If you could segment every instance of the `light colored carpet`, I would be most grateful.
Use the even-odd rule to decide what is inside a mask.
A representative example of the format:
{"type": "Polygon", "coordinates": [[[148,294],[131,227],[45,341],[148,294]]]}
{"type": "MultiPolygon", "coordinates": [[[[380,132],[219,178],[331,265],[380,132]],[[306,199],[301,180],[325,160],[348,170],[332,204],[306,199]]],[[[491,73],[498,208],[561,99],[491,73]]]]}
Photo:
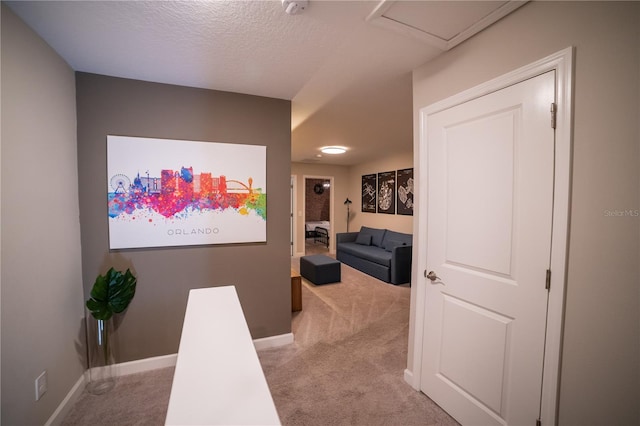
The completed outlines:
{"type": "Polygon", "coordinates": [[[309,238],[305,240],[305,255],[318,254],[322,254],[329,255],[329,249],[324,245],[320,243],[316,243],[313,238],[309,238]]]}
{"type": "Polygon", "coordinates": [[[117,378],[115,386],[111,391],[102,395],[91,395],[85,390],[70,412],[62,422],[62,426],[115,425],[164,425],[173,377],[174,367],[170,367],[121,377],[117,378]]]}
{"type": "MultiPolygon", "coordinates": [[[[455,421],[423,394],[412,389],[403,379],[403,372],[406,367],[410,287],[386,284],[345,265],[341,265],[342,282],[318,287],[302,279],[303,310],[292,314],[292,328],[295,338],[294,344],[257,352],[283,425],[457,425],[455,421]]],[[[84,392],[62,424],[69,425],[164,425],[174,368],[166,368],[119,378],[114,389],[105,395],[95,396],[84,392]]],[[[292,258],[292,267],[299,271],[299,258],[292,258]]]]}
{"type": "MultiPolygon", "coordinates": [[[[294,314],[292,326],[296,342],[292,345],[258,352],[266,377],[283,425],[457,425],[455,421],[423,394],[414,390],[402,378],[406,366],[410,293],[410,287],[386,284],[348,266],[341,264],[342,282],[317,286],[303,279],[303,311],[294,314]]],[[[292,259],[292,267],[299,271],[299,259],[292,259]]]]}

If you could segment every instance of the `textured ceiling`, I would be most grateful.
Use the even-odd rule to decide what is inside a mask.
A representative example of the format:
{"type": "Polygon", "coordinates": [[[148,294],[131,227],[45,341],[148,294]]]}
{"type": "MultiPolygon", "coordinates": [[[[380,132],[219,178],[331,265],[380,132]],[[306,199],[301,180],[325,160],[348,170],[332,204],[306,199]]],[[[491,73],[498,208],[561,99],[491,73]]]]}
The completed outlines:
{"type": "Polygon", "coordinates": [[[378,5],[379,1],[311,1],[304,13],[292,16],[285,13],[280,0],[270,1],[209,1],[205,2],[125,1],[29,1],[7,2],[8,6],[55,49],[74,70],[149,81],[220,90],[292,100],[292,160],[349,165],[372,160],[393,150],[410,151],[412,146],[412,115],[411,70],[438,55],[442,51],[413,38],[369,24],[366,19],[378,5]],[[350,148],[346,155],[317,157],[320,146],[343,145],[350,148]]]}

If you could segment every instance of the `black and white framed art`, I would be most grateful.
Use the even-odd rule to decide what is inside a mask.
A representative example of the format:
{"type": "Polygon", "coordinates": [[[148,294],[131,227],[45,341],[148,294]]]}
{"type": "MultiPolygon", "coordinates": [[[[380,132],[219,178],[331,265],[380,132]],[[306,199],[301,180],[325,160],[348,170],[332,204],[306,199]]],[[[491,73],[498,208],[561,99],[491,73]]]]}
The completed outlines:
{"type": "Polygon", "coordinates": [[[399,215],[413,215],[414,197],[414,191],[413,168],[398,170],[396,178],[397,182],[397,208],[396,213],[399,215]]]}
{"type": "Polygon", "coordinates": [[[362,212],[376,213],[376,199],[377,201],[376,192],[376,174],[368,174],[362,176],[362,212]]]}
{"type": "Polygon", "coordinates": [[[378,173],[377,202],[377,212],[387,214],[395,214],[395,193],[396,171],[390,171],[388,172],[384,172],[378,173]]]}

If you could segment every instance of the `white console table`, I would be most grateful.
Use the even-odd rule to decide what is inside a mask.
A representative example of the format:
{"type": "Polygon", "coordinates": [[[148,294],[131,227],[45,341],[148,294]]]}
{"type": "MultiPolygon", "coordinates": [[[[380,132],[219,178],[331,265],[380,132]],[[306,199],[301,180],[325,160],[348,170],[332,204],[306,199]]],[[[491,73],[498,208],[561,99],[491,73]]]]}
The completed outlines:
{"type": "Polygon", "coordinates": [[[166,419],[165,425],[279,425],[280,421],[262,369],[234,286],[190,290],[166,419]]]}

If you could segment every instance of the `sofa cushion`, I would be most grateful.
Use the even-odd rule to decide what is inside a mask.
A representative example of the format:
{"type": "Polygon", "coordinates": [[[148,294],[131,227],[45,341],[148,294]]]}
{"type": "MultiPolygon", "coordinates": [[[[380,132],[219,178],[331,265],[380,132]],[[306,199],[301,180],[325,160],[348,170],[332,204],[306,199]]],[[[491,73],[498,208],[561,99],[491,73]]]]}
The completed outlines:
{"type": "Polygon", "coordinates": [[[372,237],[373,236],[369,234],[359,233],[356,239],[355,243],[360,245],[369,246],[371,245],[372,237]]]}
{"type": "Polygon", "coordinates": [[[379,247],[371,246],[365,246],[354,243],[343,243],[339,245],[339,250],[369,261],[388,267],[390,267],[391,263],[392,253],[389,252],[379,247]]]}
{"type": "Polygon", "coordinates": [[[394,247],[400,246],[404,246],[408,245],[404,242],[395,240],[385,240],[383,248],[387,251],[392,252],[394,247]]]}
{"type": "Polygon", "coordinates": [[[408,234],[387,230],[384,236],[381,246],[387,249],[388,243],[391,241],[395,241],[400,242],[405,244],[403,245],[412,245],[412,234],[408,234]]]}
{"type": "Polygon", "coordinates": [[[386,229],[370,228],[363,225],[360,230],[360,234],[367,234],[372,236],[371,245],[378,247],[382,247],[382,242],[385,235],[386,229]]]}

